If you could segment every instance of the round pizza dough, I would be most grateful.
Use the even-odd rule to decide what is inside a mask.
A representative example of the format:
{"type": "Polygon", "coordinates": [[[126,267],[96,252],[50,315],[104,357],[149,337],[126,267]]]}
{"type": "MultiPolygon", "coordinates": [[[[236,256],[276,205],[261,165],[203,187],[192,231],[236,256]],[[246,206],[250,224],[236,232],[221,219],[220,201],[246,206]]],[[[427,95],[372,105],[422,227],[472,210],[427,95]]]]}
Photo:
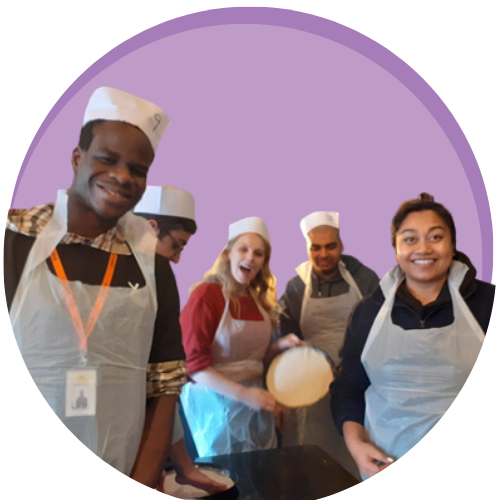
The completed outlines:
{"type": "MultiPolygon", "coordinates": [[[[170,496],[182,499],[197,499],[207,497],[208,493],[201,489],[188,485],[182,485],[176,482],[175,478],[176,476],[176,470],[167,472],[164,482],[164,492],[170,496]]],[[[199,466],[198,469],[213,480],[226,485],[228,489],[234,486],[234,481],[227,475],[221,473],[210,467],[199,466]]]]}
{"type": "Polygon", "coordinates": [[[291,408],[296,408],[310,406],[325,397],[334,378],[331,366],[324,354],[317,349],[307,346],[300,346],[286,350],[275,358],[270,365],[266,378],[267,388],[281,405],[291,408]]]}

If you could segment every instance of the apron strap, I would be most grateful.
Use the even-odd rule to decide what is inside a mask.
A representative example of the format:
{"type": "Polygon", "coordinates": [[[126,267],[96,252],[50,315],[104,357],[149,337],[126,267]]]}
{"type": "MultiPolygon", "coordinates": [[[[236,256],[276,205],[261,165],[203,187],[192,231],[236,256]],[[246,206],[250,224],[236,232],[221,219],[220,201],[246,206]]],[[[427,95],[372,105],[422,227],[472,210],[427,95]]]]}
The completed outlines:
{"type": "Polygon", "coordinates": [[[109,258],[107,267],[100,289],[98,296],[84,328],[79,312],[60,257],[56,249],[54,249],[51,255],[51,259],[57,276],[61,281],[65,291],[65,299],[76,331],[79,337],[80,344],[80,348],[83,352],[87,350],[87,341],[95,326],[104,305],[115,270],[117,259],[117,254],[112,253],[109,258]]]}
{"type": "Polygon", "coordinates": [[[338,265],[339,269],[339,271],[343,279],[348,283],[350,287],[352,287],[358,297],[358,300],[362,300],[363,296],[357,284],[351,274],[342,260],[340,260],[338,265]]]}
{"type": "Polygon", "coordinates": [[[385,299],[383,304],[371,328],[361,355],[361,361],[363,362],[373,342],[379,333],[387,316],[391,314],[394,301],[397,290],[404,278],[403,274],[398,266],[395,266],[383,277],[380,283],[385,299]]]}

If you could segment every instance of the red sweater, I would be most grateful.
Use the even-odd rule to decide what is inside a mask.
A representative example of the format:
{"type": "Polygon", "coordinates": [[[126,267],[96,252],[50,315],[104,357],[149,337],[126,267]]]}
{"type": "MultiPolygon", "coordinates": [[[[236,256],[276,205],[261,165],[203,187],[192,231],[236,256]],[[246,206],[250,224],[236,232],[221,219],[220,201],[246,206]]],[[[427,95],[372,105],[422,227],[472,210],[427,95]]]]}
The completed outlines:
{"type": "MultiPolygon", "coordinates": [[[[223,295],[221,285],[214,283],[205,283],[198,286],[192,293],[180,316],[180,321],[182,332],[182,340],[186,356],[188,373],[192,373],[213,366],[212,351],[212,346],[218,326],[221,320],[225,307],[225,299],[223,295]]],[[[234,304],[230,304],[229,311],[232,317],[236,319],[254,321],[263,321],[264,319],[251,295],[238,297],[240,305],[240,315],[236,314],[234,304]]]]}

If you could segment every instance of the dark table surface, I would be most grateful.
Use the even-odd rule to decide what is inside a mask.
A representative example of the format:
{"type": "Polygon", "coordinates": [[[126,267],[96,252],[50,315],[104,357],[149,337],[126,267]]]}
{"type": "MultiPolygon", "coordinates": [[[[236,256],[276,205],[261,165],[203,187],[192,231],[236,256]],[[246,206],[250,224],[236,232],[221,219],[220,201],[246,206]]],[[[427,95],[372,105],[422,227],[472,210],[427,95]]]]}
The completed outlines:
{"type": "Polygon", "coordinates": [[[295,447],[256,451],[200,459],[196,462],[208,463],[226,469],[238,475],[238,481],[236,487],[222,494],[210,498],[224,500],[313,500],[325,497],[341,491],[357,484],[360,482],[344,469],[319,447],[311,445],[304,445],[295,447]]]}

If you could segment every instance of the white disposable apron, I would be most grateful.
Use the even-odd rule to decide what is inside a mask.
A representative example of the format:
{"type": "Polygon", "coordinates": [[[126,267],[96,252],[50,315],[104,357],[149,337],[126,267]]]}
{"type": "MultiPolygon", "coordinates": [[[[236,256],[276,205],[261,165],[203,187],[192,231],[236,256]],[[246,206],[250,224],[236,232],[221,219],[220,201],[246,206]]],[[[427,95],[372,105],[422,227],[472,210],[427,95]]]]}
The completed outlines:
{"type": "Polygon", "coordinates": [[[393,268],[382,280],[380,285],[384,294],[385,301],[370,331],[361,358],[371,384],[365,394],[366,405],[365,424],[369,440],[390,457],[399,458],[419,442],[434,426],[450,406],[468,378],[484,341],[484,333],[462,297],[459,289],[468,269],[463,263],[453,261],[448,278],[455,322],[448,326],[437,328],[406,330],[392,323],[391,314],[396,292],[404,277],[399,267],[393,268]]]}
{"type": "MultiPolygon", "coordinates": [[[[139,445],[143,427],[146,396],[146,369],[151,347],[157,308],[154,267],[156,238],[146,221],[129,213],[119,220],[117,227],[129,245],[145,279],[146,286],[138,289],[130,288],[110,287],[103,308],[87,343],[87,366],[97,369],[96,415],[92,416],[66,416],[66,375],[68,371],[81,366],[83,356],[78,337],[65,300],[65,292],[60,280],[50,272],[46,261],[67,231],[67,192],[59,191],[52,218],[36,239],[30,252],[11,307],[10,317],[17,342],[25,362],[37,386],[52,409],[74,435],[106,462],[127,475],[131,472],[139,445]]],[[[69,280],[69,285],[76,303],[82,322],[86,322],[101,287],[69,280]]]]}
{"type": "Polygon", "coordinates": [[[327,353],[337,367],[340,362],[339,352],[343,345],[348,319],[354,307],[361,299],[362,295],[356,283],[342,261],[340,261],[338,266],[341,277],[349,286],[348,293],[332,297],[311,298],[312,290],[312,269],[309,261],[299,266],[296,271],[305,284],[305,289],[300,318],[300,326],[304,339],[327,353]]]}
{"type": "MultiPolygon", "coordinates": [[[[197,383],[190,382],[183,387],[181,398],[187,421],[200,457],[210,456],[272,448],[276,446],[276,437],[274,427],[274,413],[255,410],[240,402],[221,395],[197,383]]],[[[264,357],[271,341],[272,327],[267,313],[259,306],[265,321],[250,321],[233,319],[229,310],[230,301],[226,301],[225,308],[212,345],[213,368],[232,380],[247,386],[263,387],[264,357]]]]}
{"type": "MultiPolygon", "coordinates": [[[[349,291],[344,294],[332,297],[311,298],[312,290],[312,268],[309,261],[302,264],[295,270],[305,284],[305,289],[300,318],[300,326],[304,339],[313,346],[321,349],[328,354],[337,368],[341,361],[339,353],[343,345],[348,321],[351,313],[357,303],[361,300],[362,296],[358,286],[342,261],[339,261],[339,268],[340,276],[349,284],[349,291]]],[[[304,410],[294,411],[287,410],[285,414],[283,444],[289,446],[296,444],[314,444],[320,446],[345,468],[353,474],[358,475],[357,467],[348,450],[343,439],[338,432],[334,424],[330,408],[330,399],[329,394],[316,404],[304,410]]]]}

